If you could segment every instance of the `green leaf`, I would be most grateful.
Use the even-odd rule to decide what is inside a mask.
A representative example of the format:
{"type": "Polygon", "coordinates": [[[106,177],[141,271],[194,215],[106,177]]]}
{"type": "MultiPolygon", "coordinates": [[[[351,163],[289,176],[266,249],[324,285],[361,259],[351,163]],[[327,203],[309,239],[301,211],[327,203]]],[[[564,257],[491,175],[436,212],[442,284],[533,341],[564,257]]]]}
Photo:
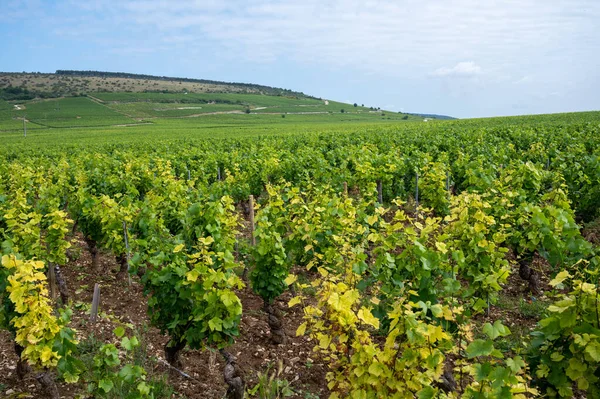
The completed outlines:
{"type": "Polygon", "coordinates": [[[133,371],[133,367],[131,364],[127,364],[119,371],[118,376],[121,378],[126,381],[130,381],[135,375],[133,371]]]}
{"type": "Polygon", "coordinates": [[[478,339],[469,344],[466,350],[468,358],[471,358],[490,355],[494,349],[493,342],[490,340],[484,340],[478,339]]]}
{"type": "Polygon", "coordinates": [[[208,323],[209,327],[212,331],[222,331],[222,320],[217,317],[213,317],[208,323]]]}
{"type": "Polygon", "coordinates": [[[526,364],[525,363],[522,359],[521,356],[517,356],[513,358],[508,358],[506,361],[507,366],[516,374],[517,373],[523,368],[524,368],[526,364]]]}
{"type": "Polygon", "coordinates": [[[120,338],[123,337],[124,333],[125,333],[125,329],[122,327],[120,326],[116,328],[113,331],[116,336],[120,338]]]}
{"type": "Polygon", "coordinates": [[[592,360],[596,362],[600,362],[600,343],[596,341],[592,341],[586,346],[585,351],[586,355],[588,355],[592,360]]]}
{"type": "Polygon", "coordinates": [[[356,390],[352,391],[351,398],[354,399],[367,399],[367,394],[365,390],[361,389],[360,390],[356,390]]]}
{"type": "Polygon", "coordinates": [[[382,363],[378,362],[374,362],[369,366],[368,371],[369,373],[377,377],[381,376],[385,371],[385,367],[382,363]]]}
{"type": "Polygon", "coordinates": [[[99,388],[103,390],[105,393],[109,393],[112,389],[114,386],[112,380],[106,379],[101,379],[99,382],[99,388]]]}
{"type": "Polygon", "coordinates": [[[439,318],[443,316],[443,308],[440,304],[436,304],[432,306],[431,305],[430,309],[434,317],[439,318]]]}
{"type": "Polygon", "coordinates": [[[148,396],[150,393],[150,387],[143,381],[137,385],[137,388],[139,392],[142,396],[148,396]]]}
{"type": "Polygon", "coordinates": [[[496,320],[494,324],[486,323],[483,328],[483,332],[492,340],[495,340],[497,337],[510,335],[510,330],[499,321],[501,320],[496,320]]]}
{"type": "Polygon", "coordinates": [[[435,394],[437,393],[435,389],[431,386],[427,386],[419,391],[418,393],[417,391],[417,398],[420,399],[430,399],[434,398],[435,394]]]}
{"type": "Polygon", "coordinates": [[[138,346],[139,344],[138,338],[134,336],[130,340],[128,337],[124,337],[121,342],[122,347],[129,351],[138,346]]]}

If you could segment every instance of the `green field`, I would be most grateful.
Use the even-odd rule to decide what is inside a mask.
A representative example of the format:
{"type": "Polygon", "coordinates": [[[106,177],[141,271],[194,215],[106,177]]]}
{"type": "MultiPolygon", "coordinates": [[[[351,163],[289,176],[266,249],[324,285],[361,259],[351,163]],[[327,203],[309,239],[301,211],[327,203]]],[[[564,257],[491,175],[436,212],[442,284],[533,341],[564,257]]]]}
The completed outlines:
{"type": "Polygon", "coordinates": [[[22,130],[22,121],[14,119],[14,106],[5,101],[0,100],[0,130],[17,129],[20,127],[22,130]]]}
{"type": "Polygon", "coordinates": [[[25,118],[32,123],[38,125],[49,128],[68,127],[85,127],[127,124],[136,123],[132,119],[119,113],[118,112],[84,97],[74,97],[48,100],[25,102],[21,102],[22,110],[14,111],[14,115],[21,118],[25,118]]]}
{"type": "Polygon", "coordinates": [[[94,131],[89,129],[105,128],[113,135],[118,136],[123,133],[123,125],[143,125],[142,133],[163,135],[165,131],[175,134],[191,131],[195,134],[199,131],[231,128],[244,131],[260,125],[258,132],[281,128],[295,130],[297,125],[319,125],[369,123],[421,121],[421,117],[384,111],[373,111],[368,108],[349,104],[305,98],[245,94],[215,93],[166,94],[158,93],[99,93],[89,97],[72,97],[44,100],[0,102],[0,135],[11,137],[23,130],[23,118],[27,120],[27,131],[39,130],[42,137],[72,135],[77,132],[64,132],[64,128],[75,129],[84,129],[86,136],[94,136],[94,131]]]}
{"type": "Polygon", "coordinates": [[[343,110],[347,113],[367,113],[372,110],[366,107],[332,101],[298,97],[273,96],[249,94],[219,93],[95,93],[93,98],[103,102],[111,108],[135,117],[182,117],[206,113],[239,111],[244,112],[248,109],[253,113],[305,114],[310,113],[339,113],[343,110]]]}

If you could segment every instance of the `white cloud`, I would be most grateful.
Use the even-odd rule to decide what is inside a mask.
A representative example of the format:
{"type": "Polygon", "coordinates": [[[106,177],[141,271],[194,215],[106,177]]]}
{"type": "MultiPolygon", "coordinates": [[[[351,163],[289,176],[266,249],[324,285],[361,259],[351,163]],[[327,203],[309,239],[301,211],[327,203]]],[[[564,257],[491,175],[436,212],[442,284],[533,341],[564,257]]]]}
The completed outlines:
{"type": "Polygon", "coordinates": [[[524,76],[514,82],[516,84],[523,84],[531,82],[532,80],[531,76],[525,75],[527,76],[524,76]]]}
{"type": "MultiPolygon", "coordinates": [[[[596,105],[600,88],[600,56],[597,50],[600,40],[600,0],[505,0],[501,2],[482,2],[478,0],[255,0],[193,0],[179,1],[157,0],[56,0],[50,3],[39,0],[0,0],[0,21],[22,36],[31,35],[32,42],[39,39],[41,32],[21,27],[32,22],[57,44],[57,55],[63,42],[66,53],[75,41],[108,64],[117,51],[120,55],[119,62],[133,71],[142,69],[147,72],[164,70],[186,76],[203,77],[209,71],[216,80],[226,68],[232,76],[243,71],[252,71],[251,79],[268,66],[271,72],[262,82],[267,84],[278,73],[282,85],[294,84],[302,91],[308,82],[297,82],[295,75],[318,77],[324,75],[355,76],[364,81],[386,81],[385,94],[390,98],[369,100],[374,102],[406,104],[420,98],[424,104],[438,99],[458,107],[455,97],[472,98],[484,92],[503,106],[516,90],[529,99],[537,92],[546,93],[551,86],[565,93],[584,91],[587,97],[573,95],[579,104],[591,98],[596,105]],[[403,97],[407,85],[411,85],[412,95],[403,97]],[[195,69],[182,67],[197,64],[195,69]],[[575,77],[576,83],[566,84],[575,77]],[[127,53],[130,48],[139,51],[127,53]],[[433,76],[445,79],[427,79],[433,76]]],[[[359,98],[349,90],[329,94],[324,87],[320,95],[359,98]]],[[[486,101],[476,101],[476,107],[486,101]]]]}
{"type": "Polygon", "coordinates": [[[172,2],[164,0],[124,0],[117,2],[97,0],[91,4],[66,0],[65,8],[78,8],[92,18],[75,25],[60,24],[63,30],[70,28],[84,39],[98,38],[97,25],[108,34],[112,31],[122,40],[136,40],[135,36],[146,35],[148,39],[168,43],[191,37],[189,48],[208,43],[226,51],[237,59],[241,58],[251,62],[275,62],[283,57],[304,64],[326,66],[330,68],[356,67],[367,73],[384,74],[388,76],[423,75],[423,71],[434,71],[433,76],[473,76],[482,74],[482,69],[472,61],[460,62],[453,67],[448,65],[461,60],[474,60],[486,66],[485,77],[495,78],[489,71],[499,70],[503,64],[546,65],[544,59],[550,57],[569,59],[584,59],[600,41],[600,2],[585,0],[550,0],[540,5],[540,0],[508,0],[501,3],[482,3],[478,0],[430,1],[405,0],[401,1],[319,0],[286,1],[256,0],[249,3],[243,0],[194,0],[183,2],[172,2]],[[97,18],[99,12],[104,18],[97,18]]]}
{"type": "Polygon", "coordinates": [[[461,62],[457,63],[454,67],[450,68],[446,67],[439,68],[432,73],[433,76],[442,77],[450,76],[465,77],[470,77],[482,74],[482,70],[480,66],[471,61],[466,62],[461,62]]]}

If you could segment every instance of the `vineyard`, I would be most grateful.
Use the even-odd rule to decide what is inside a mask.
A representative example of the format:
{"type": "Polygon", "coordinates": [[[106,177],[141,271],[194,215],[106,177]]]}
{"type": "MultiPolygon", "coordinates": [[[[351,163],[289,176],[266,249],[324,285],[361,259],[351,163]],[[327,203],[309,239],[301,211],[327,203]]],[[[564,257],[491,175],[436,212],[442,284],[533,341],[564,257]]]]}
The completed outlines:
{"type": "Polygon", "coordinates": [[[193,398],[538,398],[600,398],[600,112],[424,123],[403,123],[316,129],[271,128],[266,135],[257,125],[253,134],[149,134],[126,139],[95,134],[54,142],[50,133],[10,139],[0,150],[0,360],[0,391],[4,397],[193,398]]]}

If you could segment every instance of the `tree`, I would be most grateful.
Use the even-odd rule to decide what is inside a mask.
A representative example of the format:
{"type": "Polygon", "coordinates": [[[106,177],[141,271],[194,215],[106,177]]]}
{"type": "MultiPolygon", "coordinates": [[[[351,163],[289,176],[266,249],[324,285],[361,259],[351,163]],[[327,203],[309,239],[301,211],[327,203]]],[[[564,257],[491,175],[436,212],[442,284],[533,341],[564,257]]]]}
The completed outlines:
{"type": "Polygon", "coordinates": [[[343,113],[346,111],[343,109],[342,108],[340,112],[343,113]]]}
{"type": "Polygon", "coordinates": [[[357,103],[354,103],[353,106],[356,107],[358,106],[357,103]]]}

